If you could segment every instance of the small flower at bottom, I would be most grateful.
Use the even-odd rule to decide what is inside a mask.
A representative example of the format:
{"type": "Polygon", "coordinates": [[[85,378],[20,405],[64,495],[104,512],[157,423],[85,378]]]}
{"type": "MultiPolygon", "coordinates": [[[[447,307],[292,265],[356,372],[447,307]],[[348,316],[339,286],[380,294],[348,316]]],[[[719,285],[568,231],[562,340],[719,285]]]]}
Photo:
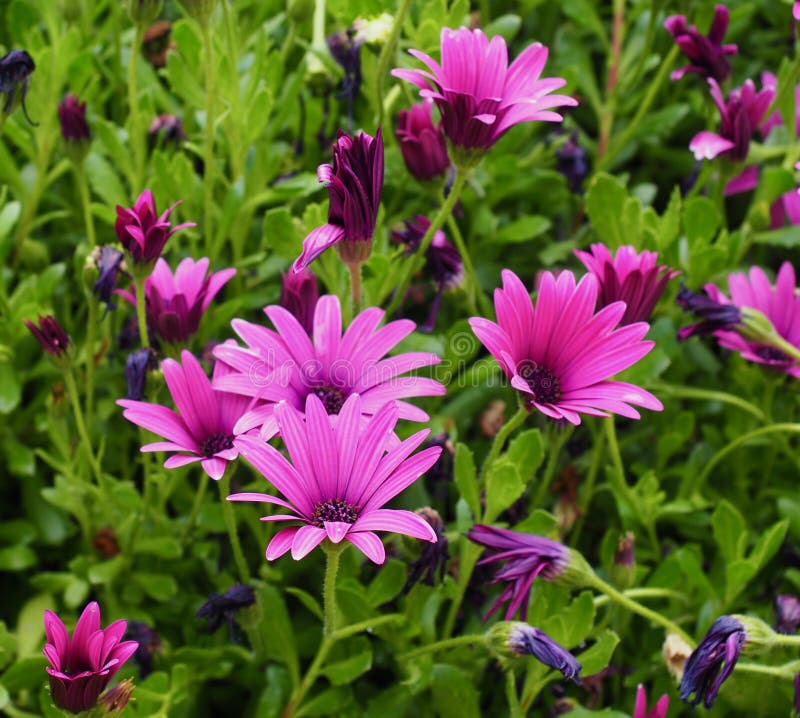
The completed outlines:
{"type": "Polygon", "coordinates": [[[63,358],[70,346],[70,340],[64,329],[52,315],[43,316],[38,315],[38,325],[30,320],[24,320],[25,325],[41,345],[43,349],[57,359],[63,358]]]}
{"type": "Polygon", "coordinates": [[[487,633],[486,642],[490,649],[494,650],[503,658],[531,655],[544,664],[561,672],[565,679],[571,680],[580,685],[579,675],[582,668],[581,664],[570,652],[555,641],[543,631],[526,623],[505,621],[494,625],[487,633]]]}
{"type": "Polygon", "coordinates": [[[487,614],[485,621],[506,602],[510,601],[506,613],[506,620],[510,619],[520,608],[522,619],[526,617],[531,588],[534,580],[537,576],[560,585],[576,587],[584,585],[593,572],[581,554],[558,542],[542,536],[478,524],[468,532],[467,537],[472,541],[491,549],[492,553],[478,561],[478,565],[496,561],[506,561],[505,565],[498,570],[490,584],[508,583],[487,614]]]}
{"type": "Polygon", "coordinates": [[[275,560],[290,550],[294,560],[301,560],[325,539],[337,544],[345,539],[353,544],[374,563],[381,564],[385,561],[385,547],[375,531],[390,531],[433,542],[437,540],[436,534],[427,521],[414,512],[382,507],[421,476],[438,460],[441,449],[434,446],[411,456],[430,432],[423,429],[397,445],[389,441],[399,417],[397,404],[391,400],[367,420],[361,415],[361,397],[355,394],[348,397],[334,421],[329,417],[321,400],[311,393],[306,399],[305,416],[286,402],[279,403],[274,414],[292,463],[271,446],[253,436],[239,436],[235,442],[236,448],[286,499],[259,493],[240,493],[229,496],[228,500],[270,503],[288,509],[289,513],[262,517],[266,521],[298,521],[301,525],[280,529],[271,540],[266,551],[266,560],[275,560]]]}
{"type": "Polygon", "coordinates": [[[668,695],[662,695],[650,711],[647,711],[647,698],[645,688],[640,683],[637,687],[636,701],[632,718],[666,718],[667,711],[669,706],[669,699],[668,695]]]}
{"type": "Polygon", "coordinates": [[[75,714],[91,709],[95,706],[100,695],[117,672],[136,650],[139,644],[134,641],[121,641],[128,623],[124,620],[115,621],[105,629],[100,628],[100,606],[94,601],[86,606],[77,623],[71,638],[60,618],[53,611],[45,610],[44,621],[47,640],[43,652],[50,664],[46,669],[50,679],[51,696],[58,707],[75,714]]]}

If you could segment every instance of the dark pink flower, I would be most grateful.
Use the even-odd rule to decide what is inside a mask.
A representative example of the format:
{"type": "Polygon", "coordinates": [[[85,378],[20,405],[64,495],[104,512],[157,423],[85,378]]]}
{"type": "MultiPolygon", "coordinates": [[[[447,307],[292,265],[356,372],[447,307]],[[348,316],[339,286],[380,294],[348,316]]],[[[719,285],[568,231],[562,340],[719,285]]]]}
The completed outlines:
{"type": "Polygon", "coordinates": [[[304,239],[302,255],[293,263],[293,271],[297,273],[307,266],[331,246],[338,245],[344,262],[348,264],[362,262],[368,257],[375,228],[384,178],[384,148],[380,127],[374,138],[363,132],[352,138],[340,130],[336,142],[333,146],[333,165],[323,164],[318,167],[318,180],[326,185],[330,198],[328,223],[314,230],[304,239]]]}
{"type": "Polygon", "coordinates": [[[50,610],[45,610],[44,619],[47,643],[42,651],[51,665],[45,669],[49,675],[52,700],[61,708],[75,714],[92,709],[101,694],[113,677],[138,647],[137,641],[120,642],[126,630],[127,622],[123,620],[115,621],[105,629],[101,629],[101,618],[99,605],[94,601],[86,606],[77,623],[71,638],[60,618],[50,610]]]}
{"type": "Polygon", "coordinates": [[[429,433],[428,429],[422,430],[390,449],[394,428],[400,415],[395,402],[387,403],[364,423],[362,419],[362,401],[356,393],[348,398],[335,421],[331,420],[322,401],[312,394],[305,399],[305,416],[284,401],[275,408],[276,421],[290,457],[290,462],[280,452],[256,437],[244,436],[236,438],[236,448],[286,499],[259,493],[240,493],[229,496],[228,500],[263,502],[283,507],[288,513],[262,517],[266,521],[298,521],[300,525],[281,529],[273,537],[266,550],[266,560],[273,560],[290,551],[295,560],[301,560],[326,538],[337,544],[344,540],[351,542],[373,562],[381,565],[385,559],[384,545],[374,531],[390,531],[432,542],[437,540],[435,532],[423,518],[411,511],[383,508],[385,504],[413,483],[435,463],[441,451],[439,447],[425,449],[411,456],[429,433]]]}
{"type": "Polygon", "coordinates": [[[633,246],[625,245],[619,247],[614,256],[603,243],[591,244],[590,251],[574,250],[575,254],[589,271],[597,278],[600,287],[597,302],[597,310],[605,307],[616,301],[624,301],[626,305],[625,312],[620,322],[622,326],[642,321],[648,321],[669,280],[679,273],[666,266],[657,264],[658,257],[657,253],[644,250],[639,254],[633,246]]]}
{"type": "Polygon", "coordinates": [[[447,172],[451,165],[447,152],[446,142],[441,123],[434,125],[432,118],[433,99],[426,99],[421,103],[413,105],[410,110],[401,110],[398,114],[396,134],[404,161],[409,172],[418,180],[429,181],[447,172]]]}
{"type": "Polygon", "coordinates": [[[708,82],[712,97],[720,113],[721,119],[719,134],[707,131],[699,132],[691,141],[689,147],[697,160],[712,159],[719,155],[736,162],[741,162],[746,159],[751,138],[759,126],[767,110],[775,97],[775,88],[767,87],[756,93],[754,82],[746,80],[743,86],[730,91],[728,101],[724,99],[719,85],[715,79],[709,77],[708,82]]]}
{"type": "Polygon", "coordinates": [[[526,288],[514,273],[507,269],[502,271],[503,287],[494,291],[497,323],[484,318],[471,318],[469,322],[474,332],[498,362],[514,388],[521,392],[530,410],[535,409],[556,420],[564,419],[573,424],[580,424],[580,413],[598,416],[616,414],[637,419],[641,417],[631,404],[658,411],[663,409],[661,402],[649,392],[629,383],[609,380],[611,376],[633,365],[653,348],[655,342],[643,340],[650,326],[643,322],[618,327],[626,309],[624,302],[615,302],[595,313],[599,282],[593,274],[586,274],[577,285],[572,272],[562,271],[557,280],[551,272],[543,272],[535,307],[526,288]]]}
{"type": "Polygon", "coordinates": [[[282,288],[280,301],[280,305],[291,313],[300,323],[309,335],[312,335],[315,309],[319,298],[319,290],[316,276],[308,269],[303,269],[299,272],[281,273],[282,288]]]}
{"type": "MultiPolygon", "coordinates": [[[[211,302],[221,289],[236,273],[236,269],[227,269],[214,273],[208,273],[209,261],[206,257],[196,262],[190,258],[182,259],[173,275],[166,261],[159,257],[151,275],[144,281],[147,321],[150,332],[167,343],[186,343],[197,331],[200,320],[211,302]]],[[[135,306],[138,301],[133,288],[131,292],[117,291],[135,306]]]]}
{"type": "Polygon", "coordinates": [[[119,240],[130,256],[133,263],[139,265],[150,265],[159,258],[169,237],[180,229],[194,227],[195,223],[184,223],[172,228],[168,220],[170,214],[180,203],[175,204],[159,216],[157,212],[152,192],[148,189],[139,196],[133,208],[116,207],[117,216],[115,231],[119,240]]]}
{"type": "Polygon", "coordinates": [[[577,101],[570,96],[548,94],[566,84],[562,78],[540,78],[549,50],[538,42],[528,46],[509,67],[506,41],[499,34],[489,41],[482,31],[462,27],[456,30],[444,27],[441,32],[441,65],[428,55],[418,50],[409,50],[410,54],[425,63],[429,70],[393,69],[392,75],[419,86],[422,99],[432,99],[439,109],[445,134],[453,144],[466,149],[488,149],[498,141],[506,131],[516,124],[531,121],[562,121],[562,116],[551,110],[558,106],[577,106],[577,101]]]}
{"type": "Polygon", "coordinates": [[[77,97],[69,93],[59,105],[58,110],[62,136],[66,142],[75,142],[88,141],[90,138],[90,131],[85,117],[86,111],[86,104],[79,101],[77,97]]]}
{"type": "Polygon", "coordinates": [[[632,718],[666,718],[667,711],[669,706],[669,698],[667,694],[662,695],[650,711],[647,711],[647,698],[645,688],[640,683],[637,687],[636,701],[632,718]]]}
{"type": "Polygon", "coordinates": [[[505,603],[509,601],[505,617],[507,621],[520,609],[522,620],[526,618],[531,589],[534,579],[539,576],[548,581],[554,580],[564,574],[570,563],[570,550],[562,544],[542,536],[514,531],[476,523],[466,536],[472,541],[490,549],[490,553],[479,561],[478,565],[499,561],[506,561],[505,565],[498,570],[490,584],[505,583],[507,584],[486,615],[486,620],[505,603]]]}
{"type": "MultiPolygon", "coordinates": [[[[142,452],[166,451],[175,453],[165,461],[164,466],[169,469],[199,461],[207,474],[216,481],[222,477],[228,462],[237,458],[238,452],[233,443],[234,434],[233,427],[248,407],[249,400],[237,395],[215,390],[196,358],[185,349],[181,354],[182,364],[172,359],[165,359],[161,364],[165,380],[179,413],[160,405],[139,401],[120,399],[115,403],[124,408],[123,416],[131,422],[167,439],[141,447],[142,452]]],[[[222,362],[216,362],[214,370],[214,382],[231,370],[222,362]]]]}
{"type": "Polygon", "coordinates": [[[793,3],[792,14],[793,12],[793,17],[796,21],[800,21],[800,2],[795,2],[793,3]]]}
{"type": "MultiPolygon", "coordinates": [[[[341,306],[336,295],[323,295],[316,304],[313,332],[311,337],[294,316],[282,307],[273,305],[263,309],[278,332],[238,319],[232,320],[232,327],[247,346],[241,347],[228,343],[218,346],[214,353],[217,359],[231,366],[235,371],[215,381],[215,387],[255,399],[262,404],[243,416],[234,428],[237,435],[262,426],[262,437],[273,436],[278,429],[273,415],[276,404],[283,400],[302,412],[309,394],[320,398],[328,414],[338,414],[347,398],[354,393],[361,394],[361,411],[367,415],[375,414],[386,402],[412,397],[444,395],[446,389],[439,381],[423,376],[400,376],[407,372],[439,363],[439,356],[425,352],[409,352],[386,357],[387,353],[414,330],[415,324],[409,320],[396,320],[379,329],[385,311],[374,307],[366,309],[355,317],[346,331],[342,332],[341,306]]],[[[428,421],[429,417],[424,411],[405,401],[397,401],[400,418],[416,421],[428,421]]]]}
{"type": "Polygon", "coordinates": [[[730,65],[724,56],[737,54],[738,49],[736,44],[722,44],[729,22],[729,12],[727,7],[721,4],[715,6],[713,22],[707,36],[700,33],[694,25],[688,27],[686,17],[681,15],[670,16],[665,20],[664,25],[689,60],[690,64],[671,73],[671,80],[678,80],[687,73],[695,73],[707,78],[713,78],[720,83],[730,75],[730,65]]]}
{"type": "Polygon", "coordinates": [[[52,315],[43,316],[38,315],[38,325],[30,320],[24,320],[24,323],[43,348],[54,357],[59,358],[63,357],[69,348],[70,344],[70,339],[66,332],[52,315]]]}

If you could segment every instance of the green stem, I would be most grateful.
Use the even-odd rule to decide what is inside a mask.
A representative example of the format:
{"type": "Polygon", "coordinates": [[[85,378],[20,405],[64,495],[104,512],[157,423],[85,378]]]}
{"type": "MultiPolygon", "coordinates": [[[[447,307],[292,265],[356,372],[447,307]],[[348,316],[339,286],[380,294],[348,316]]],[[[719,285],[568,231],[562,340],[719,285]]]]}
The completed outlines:
{"type": "Polygon", "coordinates": [[[800,423],[778,423],[759,428],[739,436],[716,453],[706,465],[694,484],[687,482],[681,487],[680,496],[685,498],[691,489],[699,493],[702,489],[711,472],[719,462],[736,449],[752,439],[769,434],[782,432],[791,433],[800,433],[800,423]]]}
{"type": "Polygon", "coordinates": [[[227,499],[230,492],[230,476],[227,470],[222,478],[217,482],[219,487],[220,497],[222,505],[223,516],[235,561],[241,582],[245,584],[249,584],[251,579],[249,570],[240,543],[236,525],[236,521],[232,505],[227,499]]]}
{"type": "Polygon", "coordinates": [[[353,316],[359,313],[361,307],[362,299],[361,262],[355,262],[353,263],[348,263],[347,266],[349,270],[351,282],[351,293],[353,309],[353,316]]]}
{"type": "Polygon", "coordinates": [[[338,619],[336,603],[336,585],[340,556],[347,543],[334,544],[327,540],[322,544],[327,556],[327,561],[323,593],[324,615],[324,636],[330,637],[336,632],[338,619]]]}
{"type": "Polygon", "coordinates": [[[800,647],[800,635],[791,635],[776,633],[773,640],[775,645],[783,646],[796,647],[800,647]]]}
{"type": "Polygon", "coordinates": [[[135,182],[134,193],[138,192],[144,180],[144,148],[143,135],[141,131],[136,67],[141,48],[144,28],[141,24],[136,23],[134,37],[128,67],[128,92],[130,131],[129,142],[132,148],[134,163],[134,174],[135,182]]]}
{"type": "Polygon", "coordinates": [[[332,633],[332,638],[337,641],[341,640],[364,631],[370,632],[375,628],[390,623],[401,622],[406,619],[404,615],[395,613],[382,616],[355,623],[336,630],[332,633]]]}
{"type": "Polygon", "coordinates": [[[454,217],[450,214],[447,218],[447,227],[461,257],[466,275],[469,288],[467,295],[470,304],[469,309],[474,315],[489,316],[493,313],[493,308],[481,289],[470,255],[454,217]],[[477,296],[478,305],[475,304],[477,296]]]}
{"type": "Polygon", "coordinates": [[[510,669],[505,671],[506,691],[506,696],[509,708],[509,715],[513,718],[523,718],[524,714],[521,708],[517,691],[516,682],[513,670],[510,669]]]}
{"type": "Polygon", "coordinates": [[[596,481],[605,452],[605,443],[604,436],[596,431],[597,430],[592,428],[594,448],[587,478],[582,488],[578,506],[579,506],[579,517],[572,536],[571,545],[578,545],[580,537],[588,515],[588,511],[594,496],[594,492],[596,481]]]}
{"type": "Polygon", "coordinates": [[[666,395],[677,398],[694,399],[708,401],[717,401],[735,406],[749,413],[762,422],[766,420],[764,412],[755,405],[735,395],[719,391],[686,386],[667,384],[657,384],[648,388],[659,395],[666,395]]]}
{"type": "Polygon", "coordinates": [[[393,22],[392,30],[382,49],[379,57],[375,80],[374,95],[375,100],[378,104],[378,112],[377,127],[382,126],[384,119],[383,84],[390,60],[394,53],[404,21],[411,4],[411,0],[401,0],[393,22]]]}
{"type": "Polygon", "coordinates": [[[85,406],[86,422],[89,427],[93,426],[94,394],[95,354],[96,334],[98,319],[97,313],[98,305],[97,299],[91,291],[87,296],[88,307],[87,328],[85,352],[85,360],[86,364],[85,371],[86,382],[85,391],[85,406]]]}
{"type": "Polygon", "coordinates": [[[412,650],[400,656],[399,660],[403,661],[412,659],[425,654],[458,647],[470,645],[484,645],[484,636],[481,634],[467,634],[451,638],[447,638],[412,650]]]}
{"type": "Polygon", "coordinates": [[[695,646],[692,637],[671,620],[633,600],[630,596],[618,590],[595,575],[592,575],[588,580],[589,585],[605,595],[612,601],[634,613],[662,626],[669,632],[677,634],[691,646],[695,646]]]}
{"type": "Polygon", "coordinates": [[[290,718],[301,703],[307,693],[313,685],[331,649],[335,643],[335,639],[330,636],[324,636],[317,653],[298,687],[293,694],[287,706],[282,715],[282,718],[290,718]]]}
{"type": "Polygon", "coordinates": [[[736,673],[745,672],[771,676],[788,680],[793,681],[796,673],[800,672],[800,661],[794,661],[778,666],[772,666],[746,662],[737,662],[736,667],[736,673]]]}
{"type": "Polygon", "coordinates": [[[210,22],[204,22],[203,27],[203,38],[205,53],[205,77],[206,81],[205,94],[204,170],[204,230],[206,243],[215,248],[215,257],[219,250],[216,246],[213,230],[213,197],[215,173],[214,164],[214,133],[215,85],[213,37],[210,22]]]}
{"type": "Polygon", "coordinates": [[[145,277],[141,272],[135,269],[133,275],[135,290],[137,320],[139,330],[141,347],[146,349],[150,347],[149,337],[147,325],[146,304],[146,297],[144,289],[145,277]]]}
{"type": "MultiPolygon", "coordinates": [[[[672,600],[679,600],[685,603],[687,602],[687,594],[669,589],[659,588],[636,588],[626,590],[621,593],[627,597],[633,599],[664,598],[672,600]]],[[[595,607],[601,607],[612,600],[606,595],[602,595],[594,598],[594,603],[595,607]]]]}
{"type": "Polygon", "coordinates": [[[540,507],[544,500],[547,491],[554,477],[558,462],[561,450],[571,435],[572,431],[571,428],[563,429],[560,427],[555,427],[555,436],[551,432],[548,460],[546,465],[544,474],[540,482],[532,502],[530,505],[532,510],[540,507]]]}
{"type": "Polygon", "coordinates": [[[91,210],[91,201],[88,183],[86,177],[82,164],[78,163],[73,165],[76,182],[78,186],[84,221],[89,246],[93,249],[97,245],[95,227],[93,217],[91,210]]]}
{"type": "Polygon", "coordinates": [[[447,639],[452,635],[460,607],[476,563],[481,553],[483,547],[477,545],[462,537],[462,543],[459,558],[459,572],[456,590],[456,594],[453,598],[449,608],[443,633],[444,638],[447,639]]]}
{"type": "Polygon", "coordinates": [[[435,234],[442,226],[457,204],[466,181],[466,175],[465,171],[456,167],[455,177],[450,193],[432,222],[420,243],[418,250],[407,261],[395,294],[386,312],[387,317],[391,317],[397,310],[404,298],[408,287],[415,270],[420,264],[424,263],[428,248],[435,234]]]}
{"type": "Polygon", "coordinates": [[[196,491],[188,519],[181,538],[181,543],[185,545],[190,537],[192,531],[194,527],[203,502],[209,481],[209,476],[203,471],[200,481],[200,485],[196,491]]]}
{"type": "Polygon", "coordinates": [[[108,492],[104,476],[95,456],[84,420],[83,412],[80,405],[78,390],[74,375],[71,367],[67,367],[64,372],[64,375],[67,386],[67,391],[69,395],[79,436],[83,444],[91,468],[95,476],[98,485],[104,498],[107,499],[108,492]]]}
{"type": "Polygon", "coordinates": [[[501,428],[495,437],[493,442],[481,468],[480,479],[481,483],[485,482],[487,473],[503,449],[510,435],[516,431],[527,419],[529,412],[524,406],[520,406],[517,411],[501,428]]]}

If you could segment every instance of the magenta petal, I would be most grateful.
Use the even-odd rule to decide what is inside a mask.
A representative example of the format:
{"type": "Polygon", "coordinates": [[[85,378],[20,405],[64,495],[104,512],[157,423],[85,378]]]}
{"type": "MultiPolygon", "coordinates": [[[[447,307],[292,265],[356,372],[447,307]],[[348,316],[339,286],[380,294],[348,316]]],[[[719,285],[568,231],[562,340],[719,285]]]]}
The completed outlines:
{"type": "Polygon", "coordinates": [[[294,538],[298,530],[298,527],[288,527],[282,529],[275,534],[271,540],[266,550],[266,559],[270,561],[274,560],[283,555],[291,549],[294,538]]]}
{"type": "Polygon", "coordinates": [[[693,153],[696,160],[711,159],[722,153],[735,147],[735,143],[715,133],[706,131],[701,131],[690,141],[689,148],[693,153]]]}
{"type": "Polygon", "coordinates": [[[362,551],[367,558],[379,565],[384,563],[385,559],[385,549],[382,542],[378,536],[371,532],[360,532],[356,533],[351,531],[345,538],[362,551]]]}
{"type": "Polygon", "coordinates": [[[312,525],[304,525],[299,528],[294,536],[291,547],[291,552],[293,559],[298,560],[302,559],[322,542],[326,536],[325,530],[312,525]]]}

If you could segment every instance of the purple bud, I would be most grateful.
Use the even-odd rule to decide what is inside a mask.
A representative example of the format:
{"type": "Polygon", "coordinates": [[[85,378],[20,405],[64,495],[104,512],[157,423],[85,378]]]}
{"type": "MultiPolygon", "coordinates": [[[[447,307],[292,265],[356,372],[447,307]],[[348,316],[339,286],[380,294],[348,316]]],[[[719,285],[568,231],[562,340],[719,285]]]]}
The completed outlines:
{"type": "Polygon", "coordinates": [[[143,399],[145,394],[147,371],[158,369],[158,364],[155,353],[149,348],[143,348],[128,355],[126,362],[125,372],[127,384],[127,391],[126,398],[139,401],[143,399]]]}
{"type": "Polygon", "coordinates": [[[156,117],[152,122],[148,131],[148,146],[151,151],[157,147],[163,147],[164,149],[177,148],[186,138],[181,119],[175,115],[161,114],[156,117]]]}
{"type": "Polygon", "coordinates": [[[70,340],[65,331],[52,315],[43,316],[38,315],[38,326],[32,320],[23,320],[26,326],[44,349],[56,358],[60,358],[64,356],[69,348],[70,344],[70,340]]]}
{"type": "Polygon", "coordinates": [[[137,649],[133,656],[134,661],[139,665],[139,674],[142,679],[146,678],[153,670],[153,660],[156,654],[160,652],[162,647],[160,636],[154,629],[144,622],[138,621],[129,621],[125,637],[134,640],[139,644],[137,649]]]}
{"type": "Polygon", "coordinates": [[[713,297],[721,295],[714,285],[706,285],[701,293],[692,292],[685,285],[681,285],[676,300],[683,310],[691,312],[704,320],[696,324],[681,328],[678,333],[678,339],[682,341],[695,334],[708,334],[718,330],[734,330],[742,321],[741,313],[738,307],[729,303],[722,303],[713,297]]]}
{"type": "Polygon", "coordinates": [[[686,17],[681,15],[669,16],[663,24],[673,37],[684,54],[689,59],[690,64],[671,73],[671,78],[674,82],[688,73],[694,73],[706,78],[713,78],[720,83],[730,75],[730,65],[724,56],[737,54],[738,49],[735,44],[722,44],[729,22],[729,10],[722,4],[715,6],[714,18],[707,36],[700,33],[694,25],[688,27],[686,17]]]}
{"type": "Polygon", "coordinates": [[[93,257],[99,276],[93,286],[93,290],[98,299],[106,303],[108,309],[114,309],[115,305],[111,300],[117,282],[117,278],[124,255],[121,251],[110,245],[105,245],[94,250],[93,257]]]}
{"type": "Polygon", "coordinates": [[[421,552],[419,558],[410,563],[408,578],[403,590],[407,592],[418,582],[435,585],[437,578],[441,581],[449,556],[449,547],[448,540],[444,532],[444,524],[439,514],[434,508],[425,507],[417,510],[417,514],[421,516],[432,528],[437,538],[437,542],[420,542],[421,552]]]}
{"type": "Polygon", "coordinates": [[[256,601],[255,591],[250,585],[236,584],[222,595],[212,593],[207,601],[196,613],[196,619],[206,618],[209,632],[213,633],[217,631],[224,621],[228,623],[232,641],[235,642],[235,633],[234,614],[239,610],[254,605],[256,601]]]}
{"type": "Polygon", "coordinates": [[[86,104],[80,102],[76,96],[69,93],[59,105],[58,110],[62,136],[67,143],[76,142],[88,142],[91,136],[85,115],[86,113],[86,104]]]}
{"type": "Polygon", "coordinates": [[[796,634],[800,624],[800,601],[794,596],[786,594],[776,596],[775,603],[776,619],[775,630],[780,633],[790,635],[796,634]]]}
{"type": "Polygon", "coordinates": [[[579,676],[582,666],[570,652],[557,643],[545,633],[537,628],[518,622],[512,625],[508,641],[508,647],[514,653],[521,655],[532,655],[544,664],[561,672],[564,678],[572,680],[577,684],[581,684],[579,676]]]}
{"type": "Polygon", "coordinates": [[[556,152],[556,170],[564,176],[570,190],[574,193],[581,193],[583,182],[589,172],[588,156],[586,150],[577,142],[577,133],[573,132],[568,140],[556,152]]]}
{"type": "Polygon", "coordinates": [[[31,74],[35,69],[35,63],[29,54],[23,50],[12,50],[0,59],[0,95],[5,93],[6,99],[0,111],[9,115],[17,105],[17,101],[21,106],[26,120],[32,125],[37,125],[29,117],[25,104],[25,99],[31,74]]]}
{"type": "Polygon", "coordinates": [[[282,287],[280,305],[291,313],[300,323],[310,336],[313,331],[314,315],[319,295],[318,283],[315,275],[309,269],[305,268],[298,272],[291,272],[287,274],[281,273],[282,287]]]}
{"type": "Polygon", "coordinates": [[[422,103],[413,105],[410,110],[401,110],[398,115],[398,122],[396,134],[404,161],[409,172],[418,180],[429,181],[447,172],[451,164],[448,156],[445,136],[440,123],[433,125],[432,114],[433,101],[429,99],[422,103]]]}

